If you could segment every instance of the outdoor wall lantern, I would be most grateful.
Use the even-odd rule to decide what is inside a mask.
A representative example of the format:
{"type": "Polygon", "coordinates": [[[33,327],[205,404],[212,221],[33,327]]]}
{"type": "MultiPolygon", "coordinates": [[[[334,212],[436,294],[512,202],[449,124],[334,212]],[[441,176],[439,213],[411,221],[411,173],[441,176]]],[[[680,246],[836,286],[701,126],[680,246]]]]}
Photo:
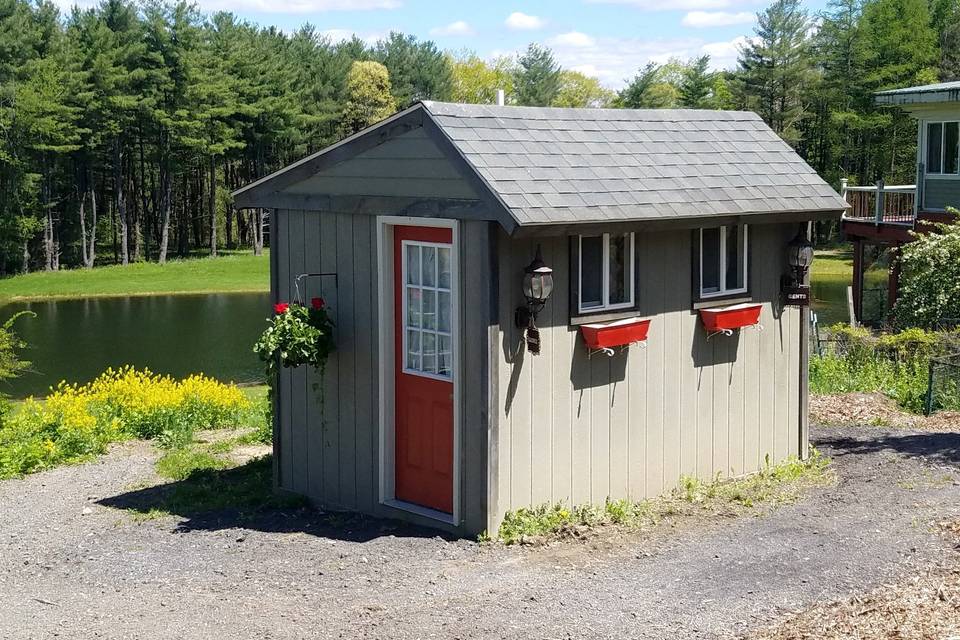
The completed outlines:
{"type": "Polygon", "coordinates": [[[801,227],[794,239],[788,244],[788,264],[792,273],[782,277],[781,292],[785,304],[795,306],[805,306],[810,304],[810,287],[804,284],[806,275],[812,263],[814,255],[814,249],[812,243],[808,240],[805,227],[801,227]]]}
{"type": "Polygon", "coordinates": [[[522,286],[524,295],[526,299],[526,305],[518,307],[515,312],[515,322],[517,327],[524,330],[524,339],[530,352],[535,355],[540,353],[540,340],[539,331],[535,324],[536,317],[543,308],[553,289],[553,270],[544,263],[540,247],[538,244],[534,260],[525,268],[522,286]]]}
{"type": "Polygon", "coordinates": [[[812,263],[814,255],[814,249],[812,244],[807,238],[802,229],[788,245],[788,263],[793,272],[794,280],[794,284],[798,286],[803,284],[806,274],[812,263]]]}

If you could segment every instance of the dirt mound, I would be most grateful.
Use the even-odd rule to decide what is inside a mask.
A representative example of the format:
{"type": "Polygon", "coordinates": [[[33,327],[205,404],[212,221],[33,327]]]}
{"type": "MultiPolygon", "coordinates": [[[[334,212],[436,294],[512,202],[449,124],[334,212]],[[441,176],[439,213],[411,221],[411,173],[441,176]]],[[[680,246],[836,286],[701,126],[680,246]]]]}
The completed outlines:
{"type": "Polygon", "coordinates": [[[960,431],[960,412],[939,412],[929,416],[910,414],[899,408],[893,400],[880,393],[849,393],[836,395],[811,396],[809,405],[811,419],[818,424],[841,426],[853,425],[882,426],[929,431],[960,431]]]}

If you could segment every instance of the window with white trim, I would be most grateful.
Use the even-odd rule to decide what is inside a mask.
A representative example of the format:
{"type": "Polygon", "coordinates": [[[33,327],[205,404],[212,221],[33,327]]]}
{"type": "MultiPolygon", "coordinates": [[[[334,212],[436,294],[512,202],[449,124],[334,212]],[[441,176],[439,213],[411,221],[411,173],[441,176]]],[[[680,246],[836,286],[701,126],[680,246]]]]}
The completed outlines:
{"type": "Polygon", "coordinates": [[[960,122],[928,122],[926,129],[926,170],[927,174],[944,175],[960,175],[960,122]]]}
{"type": "Polygon", "coordinates": [[[727,225],[713,228],[700,228],[699,233],[699,273],[700,297],[705,298],[743,293],[748,292],[748,225],[727,225]]]}
{"type": "Polygon", "coordinates": [[[404,372],[431,377],[447,379],[452,378],[452,348],[451,245],[445,244],[411,241],[404,240],[402,244],[404,253],[403,268],[404,295],[403,302],[404,332],[403,346],[405,355],[404,372]]]}
{"type": "Polygon", "coordinates": [[[607,233],[591,236],[582,235],[578,237],[578,312],[588,313],[630,308],[634,306],[634,260],[634,233],[607,233]]]}

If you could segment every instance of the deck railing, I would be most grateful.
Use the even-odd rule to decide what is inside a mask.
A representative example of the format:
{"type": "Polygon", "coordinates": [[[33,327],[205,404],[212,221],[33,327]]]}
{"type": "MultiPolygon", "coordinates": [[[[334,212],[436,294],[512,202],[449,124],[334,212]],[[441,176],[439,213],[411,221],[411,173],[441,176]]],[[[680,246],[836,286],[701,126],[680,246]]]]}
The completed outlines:
{"type": "Polygon", "coordinates": [[[841,194],[851,207],[844,215],[844,219],[858,221],[871,221],[877,224],[886,224],[913,225],[916,219],[916,185],[885,185],[882,180],[871,186],[849,186],[846,179],[841,179],[841,194]]]}

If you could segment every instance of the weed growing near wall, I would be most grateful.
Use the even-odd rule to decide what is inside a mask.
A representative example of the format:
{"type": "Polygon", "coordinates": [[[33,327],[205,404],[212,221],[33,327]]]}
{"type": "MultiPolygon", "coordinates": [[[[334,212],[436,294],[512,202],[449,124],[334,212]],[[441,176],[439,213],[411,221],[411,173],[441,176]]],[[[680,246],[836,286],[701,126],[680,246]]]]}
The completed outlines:
{"type": "Polygon", "coordinates": [[[768,461],[760,472],[741,478],[729,480],[716,479],[708,483],[685,475],[674,491],[662,497],[636,502],[625,500],[608,500],[601,506],[588,505],[572,507],[562,504],[544,505],[507,512],[498,531],[498,539],[507,545],[560,534],[569,529],[613,525],[641,528],[655,525],[664,518],[672,516],[704,514],[751,509],[763,504],[774,505],[795,500],[807,488],[832,482],[833,476],[828,469],[830,460],[812,448],[808,460],[789,459],[773,466],[768,461]]]}
{"type": "Polygon", "coordinates": [[[253,406],[240,390],[200,375],[178,380],[127,367],[118,370],[109,370],[92,382],[81,386],[62,383],[43,401],[29,399],[0,429],[0,478],[22,475],[63,463],[75,461],[104,452],[109,443],[131,437],[154,439],[164,448],[175,449],[191,442],[196,430],[234,426],[248,421],[253,406]]]}

